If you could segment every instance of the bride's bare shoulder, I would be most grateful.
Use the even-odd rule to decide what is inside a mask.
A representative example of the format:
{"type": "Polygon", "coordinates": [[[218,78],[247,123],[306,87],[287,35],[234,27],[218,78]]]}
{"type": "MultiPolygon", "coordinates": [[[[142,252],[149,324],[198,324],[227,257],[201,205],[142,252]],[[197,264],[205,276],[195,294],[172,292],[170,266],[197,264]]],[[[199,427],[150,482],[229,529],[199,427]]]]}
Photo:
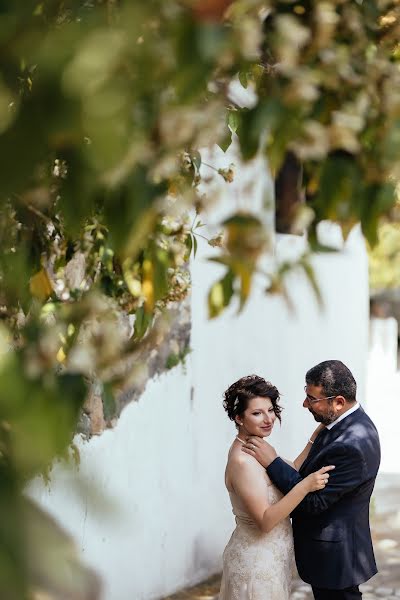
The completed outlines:
{"type": "Polygon", "coordinates": [[[236,447],[231,449],[225,473],[225,480],[228,490],[231,491],[235,489],[238,482],[246,482],[246,486],[251,482],[255,483],[261,479],[265,480],[265,470],[254,457],[241,450],[241,447],[236,447]]]}
{"type": "Polygon", "coordinates": [[[227,467],[233,470],[240,470],[247,469],[245,470],[257,468],[261,466],[256,459],[252,456],[241,450],[241,446],[236,446],[232,447],[229,455],[227,467]]]}

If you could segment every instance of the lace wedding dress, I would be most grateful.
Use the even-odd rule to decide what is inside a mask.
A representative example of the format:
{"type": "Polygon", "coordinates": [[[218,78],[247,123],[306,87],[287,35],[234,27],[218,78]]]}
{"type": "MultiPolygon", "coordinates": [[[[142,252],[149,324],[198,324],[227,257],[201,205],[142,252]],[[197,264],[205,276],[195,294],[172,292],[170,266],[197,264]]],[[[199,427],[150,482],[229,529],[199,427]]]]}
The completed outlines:
{"type": "MultiPolygon", "coordinates": [[[[236,527],[225,549],[223,556],[223,572],[219,600],[289,600],[294,563],[294,557],[292,528],[289,518],[284,519],[268,533],[261,532],[253,520],[247,513],[238,495],[233,492],[229,492],[233,511],[236,522],[236,527]]],[[[265,478],[265,491],[269,504],[274,504],[283,496],[269,479],[265,470],[260,465],[260,476],[265,478]]]]}

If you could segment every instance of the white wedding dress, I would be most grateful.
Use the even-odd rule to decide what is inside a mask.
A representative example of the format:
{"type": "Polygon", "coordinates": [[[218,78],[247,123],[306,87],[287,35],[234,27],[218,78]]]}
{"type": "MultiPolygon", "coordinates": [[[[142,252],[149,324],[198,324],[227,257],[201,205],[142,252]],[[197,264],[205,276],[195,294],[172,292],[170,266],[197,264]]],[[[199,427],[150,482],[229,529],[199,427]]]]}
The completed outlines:
{"type": "MultiPolygon", "coordinates": [[[[219,600],[289,600],[294,566],[294,557],[292,527],[289,518],[284,519],[268,533],[261,532],[246,510],[238,495],[233,492],[229,492],[233,511],[236,522],[236,527],[225,549],[223,556],[223,572],[219,600]]],[[[265,481],[265,491],[269,504],[273,504],[282,498],[282,494],[271,482],[264,468],[260,466],[260,475],[265,481]]]]}

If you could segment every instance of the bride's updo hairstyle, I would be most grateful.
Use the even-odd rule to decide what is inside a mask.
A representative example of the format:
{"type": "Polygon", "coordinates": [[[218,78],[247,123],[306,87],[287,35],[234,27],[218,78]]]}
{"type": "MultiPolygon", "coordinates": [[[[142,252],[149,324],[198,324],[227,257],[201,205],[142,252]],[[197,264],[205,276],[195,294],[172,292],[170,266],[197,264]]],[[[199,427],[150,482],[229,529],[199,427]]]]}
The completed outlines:
{"type": "Polygon", "coordinates": [[[277,388],[263,378],[256,375],[248,375],[240,379],[231,385],[224,393],[223,406],[230,420],[235,421],[236,416],[241,416],[247,408],[249,400],[256,397],[270,398],[274,412],[278,420],[281,421],[281,413],[282,409],[279,405],[280,394],[277,388]]]}

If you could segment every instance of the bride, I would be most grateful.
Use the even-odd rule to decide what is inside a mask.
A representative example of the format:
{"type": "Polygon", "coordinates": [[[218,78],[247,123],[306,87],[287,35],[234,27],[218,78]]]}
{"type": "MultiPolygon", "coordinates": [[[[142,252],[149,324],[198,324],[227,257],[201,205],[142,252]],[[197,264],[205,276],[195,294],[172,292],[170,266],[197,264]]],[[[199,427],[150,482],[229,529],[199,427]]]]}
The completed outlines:
{"type": "MultiPolygon", "coordinates": [[[[280,420],[279,392],[275,386],[255,374],[241,378],[225,391],[223,404],[229,418],[235,422],[238,433],[229,451],[225,479],[236,521],[236,527],[223,553],[223,572],[219,600],[289,600],[294,559],[292,531],[289,515],[308,493],[324,488],[329,479],[329,472],[334,466],[327,466],[308,476],[299,483],[284,497],[272,483],[265,470],[254,457],[241,451],[248,435],[266,437],[270,435],[276,419],[280,420]]],[[[324,426],[320,425],[312,435],[307,445],[293,463],[297,471],[308,455],[313,441],[324,426]]]]}

